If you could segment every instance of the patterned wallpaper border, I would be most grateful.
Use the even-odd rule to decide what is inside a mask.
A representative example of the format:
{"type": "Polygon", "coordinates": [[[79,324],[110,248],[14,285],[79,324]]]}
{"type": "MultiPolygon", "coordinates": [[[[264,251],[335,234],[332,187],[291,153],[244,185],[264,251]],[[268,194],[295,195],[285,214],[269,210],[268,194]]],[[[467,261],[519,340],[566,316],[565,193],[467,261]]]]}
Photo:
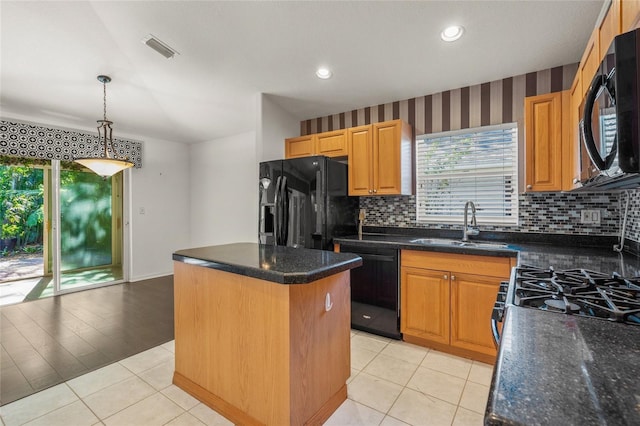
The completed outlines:
{"type": "MultiPolygon", "coordinates": [[[[12,120],[0,120],[0,155],[38,159],[60,160],[71,161],[78,157],[100,157],[103,149],[96,134],[29,123],[12,120]]],[[[129,158],[134,164],[136,168],[142,168],[142,142],[116,138],[113,144],[119,158],[129,158]]]]}

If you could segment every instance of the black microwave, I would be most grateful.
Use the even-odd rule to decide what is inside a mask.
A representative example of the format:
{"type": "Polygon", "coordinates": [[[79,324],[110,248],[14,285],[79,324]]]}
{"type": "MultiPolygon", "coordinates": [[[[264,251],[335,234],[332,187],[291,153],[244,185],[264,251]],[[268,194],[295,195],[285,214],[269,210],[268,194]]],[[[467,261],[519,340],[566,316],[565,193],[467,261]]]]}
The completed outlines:
{"type": "Polygon", "coordinates": [[[597,70],[581,107],[580,135],[581,139],[581,179],[583,188],[604,189],[640,188],[640,28],[615,37],[597,70]]]}

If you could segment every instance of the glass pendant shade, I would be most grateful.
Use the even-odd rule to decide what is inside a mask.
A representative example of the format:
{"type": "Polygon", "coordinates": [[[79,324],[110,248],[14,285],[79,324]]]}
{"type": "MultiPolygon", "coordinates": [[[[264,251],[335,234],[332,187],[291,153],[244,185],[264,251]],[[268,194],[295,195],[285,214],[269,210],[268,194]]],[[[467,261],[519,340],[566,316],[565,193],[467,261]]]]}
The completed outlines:
{"type": "Polygon", "coordinates": [[[109,158],[79,158],[74,161],[90,169],[97,174],[106,178],[111,176],[125,169],[133,167],[133,163],[128,161],[109,158]]]}
{"type": "Polygon", "coordinates": [[[115,156],[115,151],[113,147],[112,130],[111,126],[112,122],[106,119],[106,83],[110,82],[111,78],[107,76],[101,75],[96,78],[103,84],[104,94],[104,116],[103,120],[97,120],[99,125],[97,126],[99,142],[102,142],[103,148],[102,156],[98,157],[93,157],[75,158],[74,161],[88,168],[105,179],[125,169],[133,167],[134,163],[126,159],[121,159],[110,157],[108,144],[115,156]]]}

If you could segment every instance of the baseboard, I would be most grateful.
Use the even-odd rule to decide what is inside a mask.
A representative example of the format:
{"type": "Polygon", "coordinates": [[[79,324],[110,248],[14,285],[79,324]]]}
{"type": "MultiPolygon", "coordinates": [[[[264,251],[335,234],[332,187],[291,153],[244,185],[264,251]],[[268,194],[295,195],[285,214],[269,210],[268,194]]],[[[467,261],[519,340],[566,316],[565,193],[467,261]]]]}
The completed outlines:
{"type": "Polygon", "coordinates": [[[171,272],[166,272],[157,274],[153,274],[149,275],[134,277],[129,279],[129,282],[135,282],[140,281],[157,278],[173,275],[173,271],[169,271],[171,272]]]}

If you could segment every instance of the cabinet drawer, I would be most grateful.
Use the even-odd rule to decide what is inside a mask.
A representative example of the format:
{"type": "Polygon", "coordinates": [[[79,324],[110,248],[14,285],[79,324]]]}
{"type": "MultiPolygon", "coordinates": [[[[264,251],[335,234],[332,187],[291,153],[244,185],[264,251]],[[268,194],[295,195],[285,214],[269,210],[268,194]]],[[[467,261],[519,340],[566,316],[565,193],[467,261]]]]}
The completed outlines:
{"type": "Polygon", "coordinates": [[[469,273],[504,278],[509,277],[512,266],[514,266],[516,261],[516,257],[502,257],[445,253],[408,250],[401,250],[401,266],[431,269],[461,273],[469,273]]]}

